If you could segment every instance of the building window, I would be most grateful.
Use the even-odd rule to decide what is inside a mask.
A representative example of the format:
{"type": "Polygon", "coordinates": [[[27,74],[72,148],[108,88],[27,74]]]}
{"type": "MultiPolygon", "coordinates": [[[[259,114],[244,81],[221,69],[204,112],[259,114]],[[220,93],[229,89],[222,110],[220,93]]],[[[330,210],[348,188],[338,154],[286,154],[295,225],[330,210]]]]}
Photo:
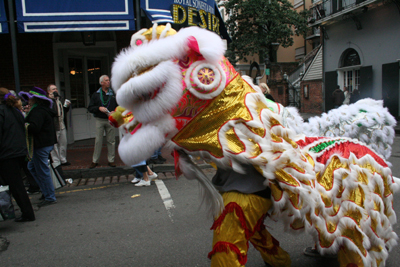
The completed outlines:
{"type": "Polygon", "coordinates": [[[342,64],[341,68],[342,67],[346,67],[349,66],[360,65],[361,64],[359,55],[358,54],[356,50],[352,49],[347,49],[344,53],[342,64]]]}
{"type": "Polygon", "coordinates": [[[305,100],[306,99],[310,98],[309,97],[309,86],[308,85],[304,85],[303,90],[305,100]]]}
{"type": "Polygon", "coordinates": [[[355,49],[349,48],[342,54],[340,68],[338,72],[339,78],[339,84],[342,88],[347,87],[351,93],[355,90],[359,90],[360,80],[360,75],[361,61],[359,55],[355,49]]]}
{"type": "Polygon", "coordinates": [[[295,59],[298,60],[302,59],[305,55],[305,48],[304,46],[302,47],[296,48],[295,51],[295,59]]]}
{"type": "Polygon", "coordinates": [[[294,0],[294,5],[292,6],[296,9],[302,6],[303,5],[303,1],[301,0],[294,0]]]}
{"type": "Polygon", "coordinates": [[[344,77],[343,85],[344,87],[348,87],[349,91],[349,92],[353,92],[353,90],[357,90],[359,89],[360,79],[360,70],[358,69],[352,69],[354,70],[343,71],[343,79],[344,77]]]}

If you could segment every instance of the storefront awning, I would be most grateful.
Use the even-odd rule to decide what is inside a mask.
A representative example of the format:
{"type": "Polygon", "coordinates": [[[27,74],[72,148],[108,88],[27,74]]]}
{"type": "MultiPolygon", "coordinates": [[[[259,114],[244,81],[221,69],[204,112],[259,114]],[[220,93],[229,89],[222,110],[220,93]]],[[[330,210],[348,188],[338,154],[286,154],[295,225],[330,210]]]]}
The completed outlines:
{"type": "Polygon", "coordinates": [[[0,0],[0,33],[8,33],[8,26],[7,19],[5,11],[4,0],[0,0]]]}
{"type": "Polygon", "coordinates": [[[203,28],[206,28],[217,33],[229,42],[231,41],[218,8],[214,0],[141,0],[140,4],[142,9],[153,23],[159,23],[157,24],[167,23],[180,24],[184,26],[199,26],[203,28]]]}
{"type": "Polygon", "coordinates": [[[53,0],[16,0],[16,7],[18,30],[20,32],[39,32],[84,31],[108,31],[131,30],[135,30],[135,26],[133,4],[133,0],[115,0],[111,1],[107,0],[65,0],[61,1],[53,0]]]}

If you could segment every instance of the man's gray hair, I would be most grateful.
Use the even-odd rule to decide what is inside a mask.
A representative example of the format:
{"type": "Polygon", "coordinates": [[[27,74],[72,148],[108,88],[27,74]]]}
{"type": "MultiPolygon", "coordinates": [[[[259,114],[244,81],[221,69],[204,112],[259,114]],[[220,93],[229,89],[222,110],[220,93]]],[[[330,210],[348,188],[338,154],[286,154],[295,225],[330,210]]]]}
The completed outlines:
{"type": "Polygon", "coordinates": [[[101,77],[100,75],[99,81],[100,85],[102,83],[104,78],[106,77],[110,77],[107,75],[102,75],[101,77]]]}
{"type": "Polygon", "coordinates": [[[49,84],[47,87],[47,93],[52,85],[57,86],[54,84],[49,84]]]}

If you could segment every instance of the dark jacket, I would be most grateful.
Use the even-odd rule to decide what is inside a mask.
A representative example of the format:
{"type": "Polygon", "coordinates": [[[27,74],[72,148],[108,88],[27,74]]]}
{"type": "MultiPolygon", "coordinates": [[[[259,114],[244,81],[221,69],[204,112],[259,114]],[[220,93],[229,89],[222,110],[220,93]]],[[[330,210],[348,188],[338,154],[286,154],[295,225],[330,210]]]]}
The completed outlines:
{"type": "MultiPolygon", "coordinates": [[[[52,108],[55,113],[54,121],[55,129],[56,131],[60,131],[60,128],[58,120],[58,108],[57,101],[54,99],[50,98],[52,101],[53,99],[53,104],[52,108]]],[[[66,115],[70,108],[70,106],[69,105],[66,109],[63,105],[64,101],[62,97],[60,95],[59,99],[63,107],[63,121],[65,125],[66,129],[67,128],[67,124],[66,115]]]]}
{"type": "Polygon", "coordinates": [[[0,104],[0,160],[10,159],[27,155],[27,149],[25,132],[24,123],[24,118],[21,112],[14,108],[6,106],[7,105],[0,104]]]}
{"type": "Polygon", "coordinates": [[[265,97],[270,100],[276,102],[272,96],[273,95],[268,94],[264,94],[265,97]]]}
{"type": "MultiPolygon", "coordinates": [[[[88,112],[93,113],[94,117],[105,119],[108,119],[108,115],[104,113],[99,110],[99,107],[104,106],[101,101],[100,97],[100,93],[101,87],[99,90],[95,92],[92,96],[88,107],[88,112]]],[[[111,98],[108,106],[105,106],[110,112],[115,110],[115,109],[118,105],[115,98],[115,93],[110,87],[107,94],[106,93],[105,95],[103,91],[103,101],[106,102],[110,96],[111,98]]]]}
{"type": "Polygon", "coordinates": [[[53,110],[46,106],[38,105],[30,111],[25,119],[28,124],[29,122],[28,131],[29,134],[33,135],[33,144],[34,148],[41,148],[54,145],[57,141],[54,123],[54,118],[56,115],[53,110]]]}
{"type": "Polygon", "coordinates": [[[344,92],[340,89],[339,88],[335,90],[332,94],[332,100],[335,106],[339,106],[342,105],[343,102],[345,98],[344,92]]]}

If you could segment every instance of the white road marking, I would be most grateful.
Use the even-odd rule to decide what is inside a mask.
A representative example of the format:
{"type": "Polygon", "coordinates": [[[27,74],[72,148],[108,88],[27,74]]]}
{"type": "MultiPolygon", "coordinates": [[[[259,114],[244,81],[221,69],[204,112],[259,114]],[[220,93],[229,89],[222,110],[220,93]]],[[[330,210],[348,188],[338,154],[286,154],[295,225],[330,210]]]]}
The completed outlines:
{"type": "Polygon", "coordinates": [[[155,180],[155,184],[156,184],[160,195],[163,201],[169,217],[172,222],[174,222],[172,218],[173,215],[171,209],[175,208],[172,198],[168,190],[163,181],[158,179],[159,180],[155,180]]]}

